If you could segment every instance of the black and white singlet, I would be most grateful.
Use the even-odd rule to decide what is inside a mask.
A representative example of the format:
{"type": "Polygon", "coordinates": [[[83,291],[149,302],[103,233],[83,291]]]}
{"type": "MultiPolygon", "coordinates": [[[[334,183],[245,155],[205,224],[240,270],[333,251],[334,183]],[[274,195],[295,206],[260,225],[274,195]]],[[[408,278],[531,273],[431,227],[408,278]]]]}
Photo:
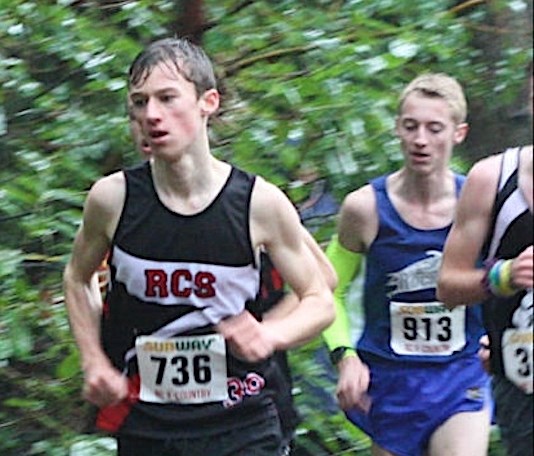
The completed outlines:
{"type": "Polygon", "coordinates": [[[246,308],[257,314],[257,310],[251,308],[259,292],[260,276],[250,238],[249,215],[250,201],[255,177],[233,167],[229,178],[220,192],[207,208],[195,215],[182,215],[168,209],[160,200],[155,189],[149,162],[125,170],[126,184],[126,198],[110,252],[111,285],[106,296],[102,320],[102,344],[114,366],[127,375],[130,383],[131,397],[119,406],[101,410],[97,425],[110,431],[154,438],[185,437],[224,432],[246,422],[262,419],[275,414],[265,377],[271,361],[255,364],[243,362],[233,356],[213,328],[221,319],[240,313],[246,308]]]}
{"type": "MultiPolygon", "coordinates": [[[[489,334],[492,348],[491,355],[492,372],[498,375],[504,375],[511,381],[526,392],[532,393],[532,358],[533,324],[532,290],[524,290],[509,298],[490,298],[484,304],[484,322],[489,334]]],[[[521,148],[510,148],[503,153],[499,182],[494,207],[492,222],[484,251],[484,259],[513,259],[533,243],[534,217],[522,192],[518,186],[519,166],[521,148]]]]}

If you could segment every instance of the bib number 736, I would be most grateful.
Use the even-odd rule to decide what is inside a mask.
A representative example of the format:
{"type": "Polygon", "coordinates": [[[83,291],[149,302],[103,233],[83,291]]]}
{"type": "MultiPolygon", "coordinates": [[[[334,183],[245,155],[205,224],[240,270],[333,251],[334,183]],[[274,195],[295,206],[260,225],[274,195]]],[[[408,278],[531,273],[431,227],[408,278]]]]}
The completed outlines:
{"type": "Polygon", "coordinates": [[[147,402],[192,404],[227,400],[228,396],[226,362],[226,352],[224,339],[217,333],[204,336],[180,337],[165,339],[152,336],[141,336],[136,339],[136,346],[141,382],[140,399],[147,402]]]}
{"type": "Polygon", "coordinates": [[[197,355],[192,357],[190,364],[190,358],[183,356],[174,356],[169,359],[164,356],[151,356],[150,360],[158,364],[155,384],[161,386],[165,377],[169,370],[171,371],[171,382],[177,386],[188,385],[192,374],[194,381],[199,384],[205,384],[211,382],[212,374],[210,364],[210,355],[197,355]]]}

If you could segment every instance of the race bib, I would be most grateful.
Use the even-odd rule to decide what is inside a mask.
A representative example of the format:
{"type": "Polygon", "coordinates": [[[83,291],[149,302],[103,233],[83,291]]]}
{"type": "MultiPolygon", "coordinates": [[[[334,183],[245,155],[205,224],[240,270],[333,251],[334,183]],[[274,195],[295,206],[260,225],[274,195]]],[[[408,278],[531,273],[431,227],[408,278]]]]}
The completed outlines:
{"type": "Polygon", "coordinates": [[[466,343],[465,328],[466,310],[464,305],[449,311],[441,302],[417,303],[404,303],[391,301],[390,306],[391,340],[391,348],[397,355],[428,356],[447,356],[464,348],[466,343]]]}
{"type": "Polygon", "coordinates": [[[519,388],[527,394],[533,394],[533,336],[532,327],[524,329],[508,329],[504,331],[502,339],[502,354],[505,374],[507,378],[519,388]]]}
{"type": "Polygon", "coordinates": [[[228,398],[226,357],[225,339],[219,334],[209,334],[211,335],[168,338],[162,338],[150,336],[141,336],[136,338],[136,347],[141,381],[140,398],[144,402],[161,403],[197,404],[202,403],[224,401],[228,398]]]}

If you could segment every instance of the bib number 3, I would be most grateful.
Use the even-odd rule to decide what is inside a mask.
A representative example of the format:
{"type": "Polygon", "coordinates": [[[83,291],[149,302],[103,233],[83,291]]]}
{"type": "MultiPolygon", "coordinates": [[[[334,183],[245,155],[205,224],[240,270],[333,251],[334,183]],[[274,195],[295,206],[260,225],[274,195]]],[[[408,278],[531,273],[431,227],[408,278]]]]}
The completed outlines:
{"type": "Polygon", "coordinates": [[[533,337],[532,328],[527,329],[507,329],[504,333],[502,339],[502,348],[504,368],[505,374],[508,379],[527,394],[533,394],[533,337]]]}
{"type": "Polygon", "coordinates": [[[140,399],[146,402],[163,403],[196,404],[210,402],[224,401],[228,398],[225,343],[223,337],[217,333],[204,336],[181,337],[166,339],[150,336],[141,336],[136,339],[136,345],[141,381],[140,399]]]}

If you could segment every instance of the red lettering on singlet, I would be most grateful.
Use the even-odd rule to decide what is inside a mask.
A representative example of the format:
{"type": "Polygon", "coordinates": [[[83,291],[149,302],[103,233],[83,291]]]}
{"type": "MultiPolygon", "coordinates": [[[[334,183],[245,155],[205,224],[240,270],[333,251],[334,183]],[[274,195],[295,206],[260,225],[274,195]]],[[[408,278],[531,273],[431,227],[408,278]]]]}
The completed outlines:
{"type": "Polygon", "coordinates": [[[167,285],[167,275],[164,270],[158,269],[160,270],[145,270],[146,285],[145,296],[150,297],[156,297],[156,296],[165,298],[169,296],[167,285]]]}
{"type": "Polygon", "coordinates": [[[173,295],[182,298],[186,298],[190,296],[192,291],[190,284],[192,279],[192,275],[190,271],[183,269],[179,270],[175,270],[172,274],[171,279],[171,288],[173,295]]]}
{"type": "Polygon", "coordinates": [[[200,298],[210,298],[215,296],[215,291],[214,284],[216,280],[214,275],[208,272],[198,272],[195,277],[194,284],[195,282],[195,295],[200,298]]]}
{"type": "Polygon", "coordinates": [[[147,269],[145,272],[146,285],[145,292],[145,296],[150,297],[159,297],[164,298],[168,297],[170,292],[174,296],[181,298],[187,298],[193,293],[200,298],[209,298],[214,297],[216,293],[214,285],[216,281],[215,277],[212,273],[203,271],[197,272],[194,276],[188,269],[180,269],[173,271],[170,277],[168,273],[161,269],[147,269]]]}

